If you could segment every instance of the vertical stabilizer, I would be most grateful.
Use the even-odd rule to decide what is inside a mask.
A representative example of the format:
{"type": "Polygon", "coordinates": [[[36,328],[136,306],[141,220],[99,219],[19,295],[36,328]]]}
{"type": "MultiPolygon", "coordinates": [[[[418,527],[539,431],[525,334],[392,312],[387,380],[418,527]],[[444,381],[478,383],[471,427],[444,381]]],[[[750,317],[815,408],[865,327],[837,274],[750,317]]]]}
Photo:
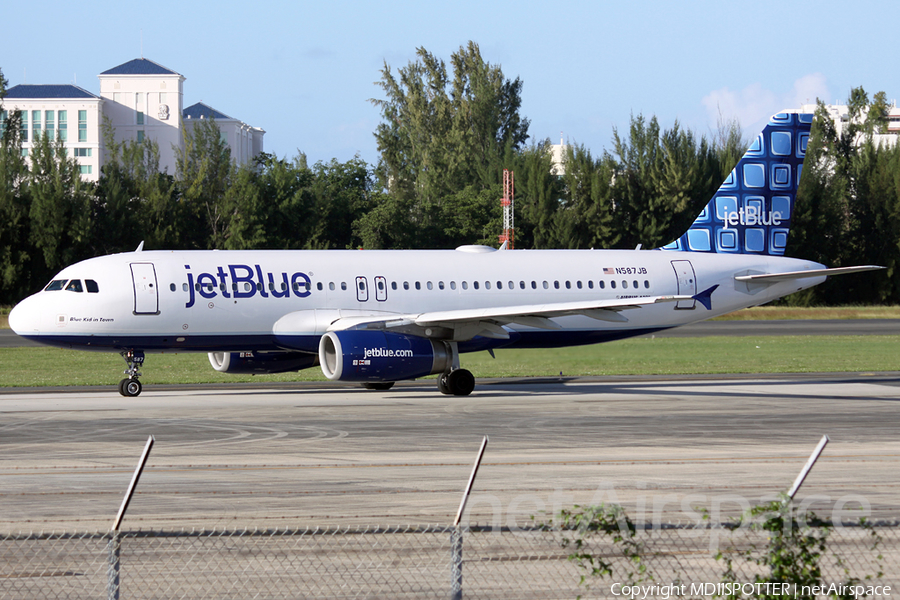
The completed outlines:
{"type": "Polygon", "coordinates": [[[799,181],[808,143],[813,114],[784,112],[775,115],[744,155],[735,168],[688,230],[675,241],[665,246],[664,250],[699,252],[771,255],[784,255],[799,181]]]}

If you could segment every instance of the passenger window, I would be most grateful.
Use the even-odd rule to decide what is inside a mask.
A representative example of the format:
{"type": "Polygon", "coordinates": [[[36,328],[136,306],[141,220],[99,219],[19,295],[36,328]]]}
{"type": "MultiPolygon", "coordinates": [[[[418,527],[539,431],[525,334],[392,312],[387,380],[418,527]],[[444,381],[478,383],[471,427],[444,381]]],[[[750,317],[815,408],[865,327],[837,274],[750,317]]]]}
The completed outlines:
{"type": "Polygon", "coordinates": [[[365,291],[365,285],[364,281],[360,280],[358,283],[358,289],[361,291],[365,291]]]}
{"type": "Polygon", "coordinates": [[[543,281],[543,285],[542,283],[544,289],[548,289],[549,287],[549,285],[547,281],[543,281]]]}
{"type": "Polygon", "coordinates": [[[576,282],[576,285],[577,289],[582,289],[582,283],[580,280],[576,282]]]}
{"type": "Polygon", "coordinates": [[[427,281],[429,282],[426,282],[426,286],[428,290],[432,290],[433,289],[433,285],[431,281],[427,281]]]}
{"type": "Polygon", "coordinates": [[[639,286],[638,282],[639,281],[635,280],[631,283],[633,283],[633,286],[636,290],[639,286]]]}
{"type": "Polygon", "coordinates": [[[336,289],[335,286],[334,282],[330,282],[329,285],[329,289],[330,291],[334,291],[336,289]]]}
{"type": "Polygon", "coordinates": [[[598,282],[598,284],[600,289],[605,289],[605,281],[602,280],[598,282]]]}
{"type": "Polygon", "coordinates": [[[554,282],[554,287],[555,289],[559,289],[560,287],[559,281],[557,280],[555,281],[554,282]]]}
{"type": "Polygon", "coordinates": [[[318,291],[323,291],[323,283],[318,281],[316,286],[318,291]]]}
{"type": "Polygon", "coordinates": [[[593,289],[594,287],[593,282],[594,281],[590,280],[588,282],[588,287],[589,289],[593,289]]]}
{"type": "Polygon", "coordinates": [[[444,283],[443,281],[439,281],[438,284],[438,286],[440,290],[444,290],[444,283]]]}
{"type": "Polygon", "coordinates": [[[68,280],[53,280],[46,286],[45,291],[56,291],[63,290],[67,281],[68,280]]]}
{"type": "Polygon", "coordinates": [[[649,281],[650,280],[644,280],[644,285],[645,289],[649,289],[650,286],[649,281]]]}
{"type": "Polygon", "coordinates": [[[76,280],[71,280],[64,290],[71,291],[80,293],[84,291],[80,280],[74,279],[76,280]]]}
{"type": "Polygon", "coordinates": [[[491,290],[491,285],[489,281],[486,281],[485,284],[485,289],[489,290],[490,288],[491,290]]]}
{"type": "Polygon", "coordinates": [[[451,281],[450,284],[450,289],[452,290],[456,290],[456,283],[455,281],[451,281]]]}
{"type": "Polygon", "coordinates": [[[468,283],[465,281],[463,281],[462,284],[462,288],[463,290],[467,290],[468,288],[468,283]]]}
{"type": "MultiPolygon", "coordinates": [[[[398,289],[397,282],[393,281],[391,283],[391,289],[396,291],[398,289]]],[[[346,285],[342,283],[342,289],[346,289],[346,285]]]]}
{"type": "Polygon", "coordinates": [[[627,289],[628,287],[628,282],[625,280],[623,280],[622,283],[622,287],[623,289],[627,289]]]}
{"type": "Polygon", "coordinates": [[[616,288],[616,283],[614,280],[610,282],[610,286],[613,290],[614,289],[616,288]]]}
{"type": "Polygon", "coordinates": [[[532,289],[537,289],[537,285],[536,281],[532,280],[531,285],[532,289]]]}
{"type": "MultiPolygon", "coordinates": [[[[187,283],[183,283],[182,288],[184,292],[188,291],[188,285],[187,283]]],[[[90,284],[88,284],[89,290],[90,292],[90,284]]],[[[90,281],[89,279],[88,281],[90,281]]]]}
{"type": "Polygon", "coordinates": [[[176,285],[173,283],[171,283],[170,286],[170,291],[175,292],[176,290],[176,285]]]}
{"type": "Polygon", "coordinates": [[[415,284],[415,289],[417,290],[421,290],[421,285],[419,281],[416,281],[415,284]]]}
{"type": "Polygon", "coordinates": [[[473,288],[476,290],[480,289],[479,288],[479,283],[477,280],[473,282],[473,288]]]}
{"type": "Polygon", "coordinates": [[[497,283],[497,289],[502,289],[502,283],[503,282],[499,281],[497,283]]]}
{"type": "Polygon", "coordinates": [[[508,283],[508,289],[513,290],[515,286],[514,287],[514,282],[510,281],[508,283]]]}
{"type": "Polygon", "coordinates": [[[376,283],[378,290],[382,290],[383,291],[385,286],[384,285],[384,281],[380,279],[378,279],[377,278],[376,283]]]}
{"type": "Polygon", "coordinates": [[[567,289],[571,289],[571,282],[567,280],[565,283],[566,290],[567,289]]]}
{"type": "MultiPolygon", "coordinates": [[[[85,282],[86,289],[88,293],[99,293],[99,287],[95,280],[86,279],[85,282]]],[[[185,292],[188,286],[184,283],[185,292]]]]}
{"type": "Polygon", "coordinates": [[[524,281],[520,281],[520,289],[524,290],[526,289],[526,285],[524,281]]]}
{"type": "Polygon", "coordinates": [[[409,290],[409,283],[405,281],[403,283],[403,289],[405,290],[409,290]]]}

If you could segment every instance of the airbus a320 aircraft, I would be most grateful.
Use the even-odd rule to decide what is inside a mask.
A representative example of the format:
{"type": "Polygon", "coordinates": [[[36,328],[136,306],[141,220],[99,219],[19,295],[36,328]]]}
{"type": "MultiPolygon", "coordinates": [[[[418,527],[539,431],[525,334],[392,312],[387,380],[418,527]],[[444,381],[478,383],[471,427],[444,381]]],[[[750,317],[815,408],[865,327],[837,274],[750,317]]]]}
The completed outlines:
{"type": "Polygon", "coordinates": [[[784,113],[774,116],[687,232],[666,247],[654,250],[501,250],[483,246],[462,246],[454,250],[356,251],[137,251],[89,259],[65,268],[41,291],[20,302],[9,315],[9,324],[20,336],[58,347],[121,352],[128,367],[118,389],[123,396],[141,394],[140,369],[146,352],[207,352],[214,369],[230,373],[277,373],[319,366],[329,379],[359,383],[374,389],[388,389],[396,381],[437,374],[441,393],[467,396],[474,390],[474,376],[460,365],[460,353],[501,348],[548,348],[611,341],[668,329],[767,302],[823,282],[827,276],[881,268],[868,266],[827,269],[819,263],[783,257],[813,115],[784,113]]]}

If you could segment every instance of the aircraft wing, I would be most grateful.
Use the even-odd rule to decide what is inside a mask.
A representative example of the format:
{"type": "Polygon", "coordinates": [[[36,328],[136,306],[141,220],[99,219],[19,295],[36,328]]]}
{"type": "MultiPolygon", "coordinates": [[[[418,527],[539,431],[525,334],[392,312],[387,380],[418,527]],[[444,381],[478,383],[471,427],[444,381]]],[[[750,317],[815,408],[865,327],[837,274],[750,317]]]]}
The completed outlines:
{"type": "Polygon", "coordinates": [[[754,274],[737,276],[733,279],[742,282],[767,283],[776,283],[782,281],[793,280],[812,277],[831,276],[885,269],[887,267],[871,265],[809,270],[768,274],[754,274]]]}
{"type": "Polygon", "coordinates": [[[520,305],[427,312],[418,314],[342,318],[332,324],[329,330],[358,329],[387,329],[410,334],[455,341],[464,341],[479,336],[506,340],[510,334],[501,326],[513,323],[543,329],[562,329],[560,325],[551,319],[555,317],[581,315],[602,321],[617,322],[628,322],[627,318],[620,312],[660,303],[697,300],[706,305],[713,288],[695,296],[685,295],[657,296],[610,300],[597,300],[527,305],[520,305]]]}

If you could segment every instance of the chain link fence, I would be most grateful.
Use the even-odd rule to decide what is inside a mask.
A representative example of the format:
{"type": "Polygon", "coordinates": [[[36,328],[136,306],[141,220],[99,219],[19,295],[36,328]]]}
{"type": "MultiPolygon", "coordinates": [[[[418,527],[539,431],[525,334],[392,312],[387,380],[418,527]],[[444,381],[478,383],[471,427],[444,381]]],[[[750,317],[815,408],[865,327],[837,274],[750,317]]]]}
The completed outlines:
{"type": "MultiPolygon", "coordinates": [[[[609,539],[591,539],[585,549],[612,564],[613,576],[592,582],[589,590],[579,584],[583,573],[560,543],[567,532],[540,528],[520,529],[482,527],[412,526],[396,527],[186,531],[135,531],[118,533],[0,534],[0,597],[7,600],[42,598],[204,599],[291,598],[363,598],[370,599],[441,598],[540,599],[586,597],[621,597],[622,589],[611,589],[612,583],[627,584],[631,566],[609,539]]],[[[637,531],[644,562],[656,585],[683,584],[688,596],[698,597],[711,589],[695,587],[723,581],[726,563],[715,555],[733,556],[733,573],[725,581],[750,582],[763,568],[738,558],[736,552],[767,543],[763,533],[747,529],[668,527],[637,531]]],[[[820,563],[824,582],[866,581],[866,585],[900,585],[900,527],[836,527],[829,533],[827,550],[820,563]]],[[[661,587],[646,597],[669,597],[661,587]]]]}

